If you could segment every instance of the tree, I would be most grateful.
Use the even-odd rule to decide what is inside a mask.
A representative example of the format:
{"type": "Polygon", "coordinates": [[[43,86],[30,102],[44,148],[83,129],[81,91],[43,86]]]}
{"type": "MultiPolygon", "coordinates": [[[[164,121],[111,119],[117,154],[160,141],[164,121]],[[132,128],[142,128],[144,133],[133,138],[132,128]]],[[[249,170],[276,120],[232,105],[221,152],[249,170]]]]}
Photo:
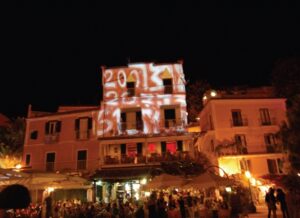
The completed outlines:
{"type": "Polygon", "coordinates": [[[13,155],[13,154],[17,155],[21,155],[22,150],[24,142],[25,130],[25,119],[23,118],[18,118],[20,117],[13,119],[9,124],[9,125],[0,127],[0,151],[1,155],[13,155]]]}
{"type": "Polygon", "coordinates": [[[197,117],[199,116],[199,114],[203,107],[202,98],[206,90],[210,89],[210,85],[205,81],[194,81],[196,82],[189,83],[187,86],[187,93],[186,97],[187,105],[188,118],[189,122],[195,122],[197,117]]]}
{"type": "Polygon", "coordinates": [[[300,170],[300,106],[300,57],[293,57],[295,58],[281,59],[276,63],[272,73],[272,82],[276,96],[286,98],[286,103],[288,124],[283,124],[279,134],[284,145],[287,149],[289,154],[289,159],[291,163],[292,170],[300,170]]]}

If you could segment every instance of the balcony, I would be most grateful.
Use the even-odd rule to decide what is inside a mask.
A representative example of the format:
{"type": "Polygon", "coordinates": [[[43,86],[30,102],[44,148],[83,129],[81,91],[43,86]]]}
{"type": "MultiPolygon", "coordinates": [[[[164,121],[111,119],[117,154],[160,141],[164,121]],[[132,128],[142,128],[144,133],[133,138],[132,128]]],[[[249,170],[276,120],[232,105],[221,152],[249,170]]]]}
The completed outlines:
{"type": "Polygon", "coordinates": [[[135,95],[135,88],[127,88],[127,97],[134,97],[135,95]]]}
{"type": "Polygon", "coordinates": [[[162,120],[161,125],[162,127],[166,128],[179,127],[183,127],[185,124],[185,120],[183,119],[165,119],[167,120],[162,120]]]}
{"type": "Polygon", "coordinates": [[[164,88],[164,94],[172,94],[173,92],[173,86],[171,85],[165,85],[164,88]]]}
{"type": "Polygon", "coordinates": [[[76,139],[79,140],[88,140],[90,137],[90,130],[79,130],[77,131],[76,132],[76,139]]]}
{"type": "Polygon", "coordinates": [[[59,141],[59,133],[52,133],[54,134],[45,135],[45,142],[46,144],[50,144],[55,143],[59,141]]]}
{"type": "Polygon", "coordinates": [[[122,131],[120,132],[125,132],[127,130],[132,130],[143,131],[143,122],[141,119],[140,121],[132,122],[123,122],[119,123],[119,129],[122,131]]]}
{"type": "Polygon", "coordinates": [[[157,153],[151,153],[150,155],[146,156],[142,155],[132,156],[126,155],[114,156],[106,155],[104,161],[104,165],[124,165],[149,164],[159,164],[162,162],[168,162],[177,161],[190,160],[191,158],[189,154],[189,152],[185,151],[181,152],[177,152],[173,154],[169,153],[169,152],[161,154],[157,153]]]}
{"type": "Polygon", "coordinates": [[[54,164],[55,166],[54,162],[46,162],[46,171],[48,172],[52,172],[56,169],[55,168],[54,164]]]}
{"type": "Polygon", "coordinates": [[[235,119],[231,120],[233,119],[230,120],[231,126],[232,127],[239,127],[248,126],[248,120],[245,118],[241,119],[235,119]]]}
{"type": "Polygon", "coordinates": [[[77,170],[86,170],[86,160],[77,160],[77,170]]]}
{"type": "Polygon", "coordinates": [[[279,153],[283,152],[283,150],[282,146],[281,146],[277,144],[272,145],[270,144],[271,145],[266,145],[266,152],[269,153],[279,153]]]}
{"type": "Polygon", "coordinates": [[[267,120],[268,119],[261,120],[263,119],[259,119],[259,122],[261,126],[266,126],[277,125],[277,120],[274,116],[274,118],[267,120]]]}

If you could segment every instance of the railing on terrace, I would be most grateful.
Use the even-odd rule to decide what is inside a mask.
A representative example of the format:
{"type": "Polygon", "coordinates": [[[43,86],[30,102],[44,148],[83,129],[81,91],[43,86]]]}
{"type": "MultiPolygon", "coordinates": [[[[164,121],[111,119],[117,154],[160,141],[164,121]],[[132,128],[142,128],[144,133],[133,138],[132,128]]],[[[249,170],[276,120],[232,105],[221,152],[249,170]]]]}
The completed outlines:
{"type": "Polygon", "coordinates": [[[55,143],[59,141],[59,133],[55,133],[51,134],[45,135],[45,144],[50,144],[55,143]]]}
{"type": "Polygon", "coordinates": [[[157,154],[159,153],[152,153],[148,156],[141,155],[133,156],[126,155],[116,156],[111,156],[109,155],[105,156],[104,164],[110,165],[113,164],[143,164],[156,163],[170,161],[178,161],[187,160],[191,159],[189,152],[185,151],[183,152],[177,152],[173,154],[169,153],[157,154]]]}
{"type": "Polygon", "coordinates": [[[268,120],[262,120],[260,117],[259,121],[259,124],[262,126],[264,126],[277,125],[277,119],[274,117],[268,120]]]}
{"type": "Polygon", "coordinates": [[[86,168],[86,162],[88,161],[84,160],[77,160],[77,170],[85,170],[86,168]]]}
{"type": "Polygon", "coordinates": [[[76,132],[76,139],[79,140],[86,140],[90,138],[90,130],[79,130],[77,131],[76,132]]]}
{"type": "Polygon", "coordinates": [[[46,165],[46,171],[49,172],[53,172],[55,168],[55,163],[53,162],[47,162],[46,165]]]}
{"type": "Polygon", "coordinates": [[[230,120],[231,126],[231,127],[235,127],[248,126],[248,119],[244,118],[242,119],[232,119],[230,120]]]}

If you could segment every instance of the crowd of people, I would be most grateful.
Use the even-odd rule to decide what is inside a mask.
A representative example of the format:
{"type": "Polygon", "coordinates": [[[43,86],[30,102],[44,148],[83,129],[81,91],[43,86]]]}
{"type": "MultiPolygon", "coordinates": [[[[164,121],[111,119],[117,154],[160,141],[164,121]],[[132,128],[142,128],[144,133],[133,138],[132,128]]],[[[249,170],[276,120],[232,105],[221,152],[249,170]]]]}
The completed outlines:
{"type": "Polygon", "coordinates": [[[277,206],[280,206],[281,211],[282,215],[283,218],[296,218],[300,217],[299,209],[300,201],[300,194],[291,190],[286,194],[281,188],[276,189],[271,187],[270,187],[265,197],[265,201],[267,205],[268,209],[268,218],[271,218],[271,214],[273,218],[277,218],[276,210],[277,212],[277,206]]]}
{"type": "MultiPolygon", "coordinates": [[[[30,195],[27,189],[19,185],[15,185],[2,191],[0,197],[1,209],[0,218],[4,217],[37,218],[130,218],[200,218],[204,217],[217,218],[228,218],[247,217],[249,209],[249,196],[238,188],[235,193],[231,193],[229,199],[223,198],[209,197],[204,198],[203,194],[192,194],[189,192],[183,192],[179,193],[175,190],[171,192],[152,192],[149,196],[139,200],[132,198],[115,200],[108,203],[100,202],[82,202],[78,200],[53,201],[52,194],[45,198],[42,204],[36,204],[30,203],[30,195]]],[[[270,188],[265,197],[265,201],[268,208],[268,218],[276,218],[276,208],[280,206],[283,218],[298,218],[299,204],[300,198],[297,193],[287,194],[281,189],[270,188]],[[292,204],[295,208],[291,209],[292,204]]]]}

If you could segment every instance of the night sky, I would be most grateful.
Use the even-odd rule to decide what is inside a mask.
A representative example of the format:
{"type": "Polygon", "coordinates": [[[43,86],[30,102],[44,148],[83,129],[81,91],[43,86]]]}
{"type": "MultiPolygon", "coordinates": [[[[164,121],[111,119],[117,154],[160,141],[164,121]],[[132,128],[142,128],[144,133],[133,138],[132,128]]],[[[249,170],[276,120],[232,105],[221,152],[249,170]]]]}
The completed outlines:
{"type": "Polygon", "coordinates": [[[80,104],[99,105],[101,93],[101,65],[112,66],[123,66],[129,62],[173,62],[180,59],[184,59],[184,72],[188,81],[205,80],[215,87],[220,87],[238,85],[246,85],[253,86],[270,84],[270,75],[275,62],[280,58],[300,55],[300,18],[299,7],[289,8],[279,5],[274,9],[234,8],[224,5],[216,7],[177,1],[176,3],[139,3],[126,1],[105,3],[90,1],[83,3],[72,1],[54,1],[46,2],[35,5],[30,1],[19,1],[6,17],[1,28],[2,35],[1,44],[1,101],[0,112],[8,116],[25,116],[28,104],[32,104],[34,110],[55,110],[58,105],[76,105],[80,104]]]}

